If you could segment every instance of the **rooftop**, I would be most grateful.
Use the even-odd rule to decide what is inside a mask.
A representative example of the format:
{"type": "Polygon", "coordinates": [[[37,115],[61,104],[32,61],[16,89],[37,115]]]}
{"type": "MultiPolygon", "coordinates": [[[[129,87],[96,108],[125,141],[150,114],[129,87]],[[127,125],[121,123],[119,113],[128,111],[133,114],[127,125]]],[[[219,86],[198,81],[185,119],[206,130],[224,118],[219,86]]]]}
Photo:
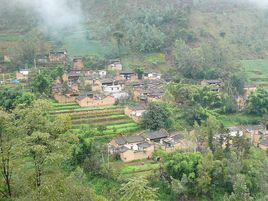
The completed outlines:
{"type": "Polygon", "coordinates": [[[164,129],[159,129],[161,130],[150,132],[149,132],[145,134],[146,138],[150,138],[148,139],[153,140],[165,138],[169,136],[169,133],[164,129]]]}

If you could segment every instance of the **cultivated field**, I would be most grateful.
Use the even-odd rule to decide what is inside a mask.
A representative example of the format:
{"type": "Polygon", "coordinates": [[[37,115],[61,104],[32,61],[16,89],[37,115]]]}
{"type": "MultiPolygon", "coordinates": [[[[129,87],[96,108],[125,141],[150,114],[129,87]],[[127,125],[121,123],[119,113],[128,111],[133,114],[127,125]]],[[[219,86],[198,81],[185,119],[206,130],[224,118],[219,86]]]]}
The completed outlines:
{"type": "Polygon", "coordinates": [[[78,134],[81,133],[81,130],[90,130],[94,132],[91,133],[92,137],[98,138],[102,140],[105,138],[110,138],[115,136],[119,134],[126,134],[134,132],[139,130],[141,128],[134,121],[124,114],[124,109],[119,106],[111,106],[88,108],[82,108],[75,103],[61,104],[56,103],[52,103],[53,107],[50,114],[54,115],[65,114],[70,116],[72,120],[72,131],[78,134]]]}
{"type": "Polygon", "coordinates": [[[241,61],[242,64],[245,69],[247,77],[249,84],[255,84],[258,86],[264,87],[264,88],[268,89],[268,59],[264,59],[262,60],[245,60],[241,61]]]}

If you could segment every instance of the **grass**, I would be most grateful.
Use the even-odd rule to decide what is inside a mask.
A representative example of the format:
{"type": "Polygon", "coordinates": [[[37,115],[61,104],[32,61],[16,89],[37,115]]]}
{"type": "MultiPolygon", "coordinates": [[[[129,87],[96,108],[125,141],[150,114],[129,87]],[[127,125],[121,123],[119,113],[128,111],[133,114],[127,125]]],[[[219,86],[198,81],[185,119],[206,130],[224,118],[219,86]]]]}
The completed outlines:
{"type": "Polygon", "coordinates": [[[161,64],[165,63],[165,55],[162,53],[150,53],[152,54],[147,54],[144,58],[145,62],[146,62],[150,64],[161,64]]]}
{"type": "Polygon", "coordinates": [[[16,42],[20,41],[23,37],[22,35],[12,34],[0,34],[0,41],[11,42],[16,42]]]}
{"type": "Polygon", "coordinates": [[[261,117],[257,116],[244,114],[240,113],[237,114],[223,115],[219,115],[218,118],[224,125],[225,126],[227,127],[240,125],[253,124],[258,124],[259,121],[260,123],[261,117]]]}
{"type": "Polygon", "coordinates": [[[78,26],[74,26],[70,29],[63,30],[60,32],[54,33],[53,40],[57,41],[60,40],[62,44],[61,48],[69,50],[68,51],[68,53],[71,57],[76,56],[80,56],[93,55],[91,54],[103,56],[112,52],[113,48],[110,42],[105,44],[94,36],[94,26],[93,28],[88,26],[89,25],[80,25],[78,26]]]}
{"type": "Polygon", "coordinates": [[[268,89],[268,59],[260,59],[258,60],[242,60],[241,62],[243,67],[244,67],[248,81],[249,84],[255,84],[258,86],[268,89]]]}
{"type": "Polygon", "coordinates": [[[139,166],[126,166],[121,169],[121,173],[124,174],[129,174],[139,172],[149,171],[159,169],[160,165],[156,163],[152,163],[154,164],[146,164],[139,166]]]}

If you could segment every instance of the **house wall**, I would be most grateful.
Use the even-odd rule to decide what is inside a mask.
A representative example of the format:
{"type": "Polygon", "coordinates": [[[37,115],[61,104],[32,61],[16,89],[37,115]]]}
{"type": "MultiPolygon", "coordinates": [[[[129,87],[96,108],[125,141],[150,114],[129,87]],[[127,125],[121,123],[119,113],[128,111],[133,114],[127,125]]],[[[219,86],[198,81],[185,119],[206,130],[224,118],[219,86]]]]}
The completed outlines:
{"type": "Polygon", "coordinates": [[[54,99],[58,102],[61,103],[68,103],[75,102],[75,97],[69,97],[65,95],[59,94],[55,93],[57,94],[53,94],[54,99]]]}
{"type": "Polygon", "coordinates": [[[140,110],[136,111],[129,108],[130,107],[125,107],[124,112],[125,114],[131,118],[137,123],[141,122],[142,117],[143,113],[147,110],[140,110]]]}
{"type": "Polygon", "coordinates": [[[90,107],[103,106],[107,106],[114,105],[116,101],[114,97],[109,96],[105,97],[105,98],[101,100],[97,100],[93,98],[87,97],[85,97],[85,98],[81,100],[77,100],[77,103],[82,107],[90,107]]]}
{"type": "Polygon", "coordinates": [[[49,53],[49,61],[52,62],[66,62],[67,60],[67,55],[65,54],[53,54],[49,53]]]}
{"type": "Polygon", "coordinates": [[[118,63],[114,63],[116,64],[110,64],[108,67],[109,70],[122,71],[122,64],[118,63]]]}
{"type": "Polygon", "coordinates": [[[130,162],[136,160],[147,159],[152,158],[152,156],[154,151],[154,147],[153,145],[147,148],[143,151],[139,151],[129,150],[125,152],[120,154],[120,157],[123,162],[130,162]]]}
{"type": "Polygon", "coordinates": [[[82,59],[76,59],[78,60],[74,60],[73,63],[73,68],[79,70],[83,69],[84,67],[84,60],[82,59]]]}
{"type": "Polygon", "coordinates": [[[115,93],[123,91],[122,90],[122,89],[121,85],[113,85],[111,86],[103,86],[103,91],[109,93],[115,93]]]}

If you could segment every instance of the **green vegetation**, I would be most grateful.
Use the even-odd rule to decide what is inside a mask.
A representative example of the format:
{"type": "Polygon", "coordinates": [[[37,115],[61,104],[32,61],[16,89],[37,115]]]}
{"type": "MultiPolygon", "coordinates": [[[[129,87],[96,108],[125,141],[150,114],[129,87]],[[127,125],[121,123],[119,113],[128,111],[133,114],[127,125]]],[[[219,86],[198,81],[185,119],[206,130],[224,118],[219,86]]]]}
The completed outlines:
{"type": "Polygon", "coordinates": [[[262,87],[268,89],[268,78],[267,80],[268,72],[268,60],[266,59],[262,59],[257,60],[245,60],[241,61],[242,64],[245,69],[246,75],[247,81],[248,79],[249,84],[254,84],[260,87],[262,87]]]}

